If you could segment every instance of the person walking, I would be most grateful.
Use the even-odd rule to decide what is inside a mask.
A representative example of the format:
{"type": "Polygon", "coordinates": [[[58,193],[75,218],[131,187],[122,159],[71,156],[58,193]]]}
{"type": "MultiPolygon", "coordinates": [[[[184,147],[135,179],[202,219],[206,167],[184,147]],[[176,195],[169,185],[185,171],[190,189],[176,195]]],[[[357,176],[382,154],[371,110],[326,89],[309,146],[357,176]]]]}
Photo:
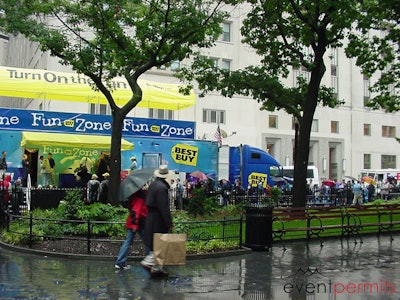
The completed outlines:
{"type": "Polygon", "coordinates": [[[50,183],[51,171],[51,169],[50,164],[48,158],[45,158],[42,154],[39,159],[40,159],[40,172],[42,176],[42,186],[44,187],[48,187],[50,183]]]}
{"type": "Polygon", "coordinates": [[[145,203],[148,209],[148,213],[146,218],[144,232],[144,242],[150,253],[140,262],[142,266],[150,270],[152,274],[160,274],[164,273],[162,266],[156,263],[153,252],[153,237],[154,233],[167,233],[173,231],[173,226],[168,196],[169,185],[170,179],[167,178],[173,174],[168,169],[167,165],[161,165],[154,173],[155,179],[149,186],[145,203]]]}
{"type": "Polygon", "coordinates": [[[27,187],[27,184],[28,176],[30,173],[30,162],[29,162],[27,154],[23,154],[21,163],[22,167],[22,171],[21,182],[23,187],[27,187]]]}
{"type": "Polygon", "coordinates": [[[2,151],[2,156],[0,162],[0,180],[3,179],[4,179],[5,174],[7,170],[7,160],[6,162],[7,153],[6,151],[2,151]]]}
{"type": "Polygon", "coordinates": [[[131,162],[130,168],[130,172],[132,172],[137,169],[137,161],[136,156],[135,158],[134,156],[130,158],[131,162]]]}
{"type": "Polygon", "coordinates": [[[103,179],[104,178],[101,182],[99,188],[99,202],[104,204],[108,203],[108,191],[110,179],[110,175],[107,171],[106,173],[102,174],[103,179]]]}
{"type": "Polygon", "coordinates": [[[180,178],[177,178],[176,181],[176,188],[175,203],[175,208],[181,210],[182,210],[183,206],[182,199],[183,201],[183,197],[184,187],[180,180],[180,178]]]}
{"type": "Polygon", "coordinates": [[[99,197],[100,180],[99,182],[98,177],[96,174],[92,174],[91,179],[88,181],[87,186],[87,201],[90,205],[91,204],[98,201],[99,197]]]}
{"type": "Polygon", "coordinates": [[[98,177],[98,179],[101,183],[104,179],[104,178],[103,174],[108,173],[110,169],[107,157],[107,155],[105,152],[101,152],[101,153],[97,162],[95,172],[98,177]]]}
{"type": "MultiPolygon", "coordinates": [[[[140,236],[143,241],[144,233],[144,224],[148,209],[145,204],[146,194],[146,190],[142,188],[138,191],[130,196],[128,203],[129,214],[126,219],[127,236],[119,251],[115,264],[115,268],[119,270],[123,270],[131,268],[126,263],[128,258],[130,246],[131,246],[137,232],[140,236]]],[[[149,252],[149,251],[145,244],[145,248],[146,256],[149,252]]]]}
{"type": "Polygon", "coordinates": [[[55,161],[52,156],[52,153],[49,152],[47,158],[49,163],[50,169],[50,183],[52,187],[55,186],[56,183],[55,178],[55,161]]]}
{"type": "Polygon", "coordinates": [[[2,207],[1,208],[2,211],[7,212],[8,210],[9,201],[10,201],[12,195],[12,191],[11,176],[9,175],[5,175],[4,177],[0,178],[0,203],[2,207]]]}
{"type": "Polygon", "coordinates": [[[362,187],[360,183],[360,181],[356,181],[353,185],[352,187],[352,191],[354,196],[353,197],[353,205],[358,205],[362,204],[363,200],[362,195],[363,192],[362,187]]]}

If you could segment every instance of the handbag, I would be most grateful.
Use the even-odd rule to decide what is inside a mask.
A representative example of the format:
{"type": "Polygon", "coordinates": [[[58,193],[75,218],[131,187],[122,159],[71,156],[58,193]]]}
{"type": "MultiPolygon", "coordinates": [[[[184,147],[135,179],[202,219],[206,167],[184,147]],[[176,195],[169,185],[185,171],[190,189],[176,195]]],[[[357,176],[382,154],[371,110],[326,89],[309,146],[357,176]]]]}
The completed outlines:
{"type": "Polygon", "coordinates": [[[178,234],[168,233],[164,234],[160,233],[154,233],[153,238],[153,251],[156,263],[159,265],[182,265],[186,264],[186,246],[187,234],[178,234]]]}

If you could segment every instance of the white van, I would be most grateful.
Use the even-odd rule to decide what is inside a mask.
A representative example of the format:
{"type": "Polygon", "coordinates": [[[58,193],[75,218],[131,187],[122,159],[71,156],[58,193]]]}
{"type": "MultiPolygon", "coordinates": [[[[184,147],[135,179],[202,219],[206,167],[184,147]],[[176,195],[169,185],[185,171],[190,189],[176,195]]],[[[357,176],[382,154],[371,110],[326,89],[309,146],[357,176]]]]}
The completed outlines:
{"type": "MultiPolygon", "coordinates": [[[[307,184],[311,178],[313,183],[313,184],[318,186],[319,188],[320,184],[318,168],[315,166],[308,166],[307,169],[307,184]]],[[[283,166],[283,176],[285,177],[294,178],[294,166],[283,166]]]]}

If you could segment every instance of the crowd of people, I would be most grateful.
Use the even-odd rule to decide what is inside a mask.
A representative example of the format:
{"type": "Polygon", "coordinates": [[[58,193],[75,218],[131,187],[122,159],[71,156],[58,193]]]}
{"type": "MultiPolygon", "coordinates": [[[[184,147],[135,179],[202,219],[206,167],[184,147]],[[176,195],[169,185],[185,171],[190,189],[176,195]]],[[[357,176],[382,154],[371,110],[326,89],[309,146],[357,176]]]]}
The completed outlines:
{"type": "Polygon", "coordinates": [[[389,177],[381,181],[376,182],[372,179],[367,181],[354,179],[348,180],[342,179],[342,181],[329,180],[323,181],[319,187],[312,184],[312,181],[308,183],[307,187],[309,196],[314,197],[314,201],[323,200],[329,198],[336,197],[337,204],[352,205],[358,205],[374,201],[376,199],[389,200],[392,194],[400,192],[400,187],[397,181],[394,177],[389,177]]]}

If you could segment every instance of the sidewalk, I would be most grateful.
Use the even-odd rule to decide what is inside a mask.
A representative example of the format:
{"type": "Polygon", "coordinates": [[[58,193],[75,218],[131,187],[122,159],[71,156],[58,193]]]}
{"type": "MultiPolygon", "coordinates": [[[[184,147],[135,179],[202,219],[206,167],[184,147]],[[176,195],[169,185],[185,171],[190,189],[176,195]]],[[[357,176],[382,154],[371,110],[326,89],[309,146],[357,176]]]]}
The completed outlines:
{"type": "Polygon", "coordinates": [[[0,299],[162,299],[277,299],[400,299],[400,235],[395,235],[392,244],[388,236],[384,236],[379,239],[375,236],[363,237],[364,243],[354,243],[353,239],[341,241],[332,239],[326,241],[321,248],[319,241],[289,243],[285,252],[279,244],[267,252],[254,252],[238,256],[193,260],[188,260],[186,266],[168,267],[171,276],[166,279],[151,279],[148,273],[140,267],[138,261],[131,261],[132,268],[124,271],[114,271],[112,261],[98,261],[55,258],[14,252],[0,248],[0,299]]]}

